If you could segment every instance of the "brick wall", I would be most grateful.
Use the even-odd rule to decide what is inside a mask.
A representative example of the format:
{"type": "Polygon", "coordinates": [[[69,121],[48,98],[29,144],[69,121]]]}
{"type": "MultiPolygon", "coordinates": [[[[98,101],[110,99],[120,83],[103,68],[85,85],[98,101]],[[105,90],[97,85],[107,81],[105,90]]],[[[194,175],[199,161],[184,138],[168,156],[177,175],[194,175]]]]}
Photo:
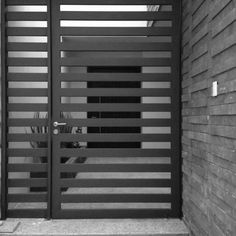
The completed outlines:
{"type": "Polygon", "coordinates": [[[182,111],[183,121],[182,126],[183,130],[182,137],[183,177],[183,209],[184,219],[194,235],[198,236],[205,235],[215,236],[236,235],[236,0],[182,0],[182,7],[182,94],[182,111]],[[218,88],[219,96],[215,97],[211,97],[211,86],[213,81],[218,81],[219,86],[218,88]]]}

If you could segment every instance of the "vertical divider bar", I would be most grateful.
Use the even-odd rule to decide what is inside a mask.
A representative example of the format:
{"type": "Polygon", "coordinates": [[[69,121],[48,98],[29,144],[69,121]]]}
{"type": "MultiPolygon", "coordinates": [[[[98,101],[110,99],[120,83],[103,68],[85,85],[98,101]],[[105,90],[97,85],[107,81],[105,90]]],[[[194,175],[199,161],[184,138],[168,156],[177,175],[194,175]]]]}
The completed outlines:
{"type": "Polygon", "coordinates": [[[8,207],[7,198],[7,192],[8,194],[7,185],[7,179],[8,175],[7,170],[7,142],[6,138],[7,130],[7,115],[6,110],[7,95],[6,91],[7,91],[6,67],[6,29],[5,8],[5,0],[2,0],[1,3],[1,101],[2,99],[1,104],[2,105],[1,110],[1,220],[5,220],[7,216],[7,205],[8,207]]]}
{"type": "Polygon", "coordinates": [[[179,1],[178,10],[179,21],[178,24],[178,33],[179,31],[178,37],[178,41],[179,47],[178,45],[178,50],[179,64],[178,62],[179,70],[178,69],[179,77],[179,136],[179,146],[180,150],[179,157],[179,164],[178,168],[179,172],[179,210],[179,218],[182,218],[183,216],[182,207],[183,201],[182,196],[182,192],[183,188],[182,183],[183,174],[182,169],[182,101],[181,97],[182,93],[181,87],[182,89],[181,83],[182,85],[182,59],[181,61],[182,53],[182,9],[182,0],[179,1]]]}
{"type": "Polygon", "coordinates": [[[52,120],[52,36],[52,17],[51,8],[52,0],[48,0],[47,3],[47,27],[48,31],[47,35],[48,57],[48,161],[47,159],[48,164],[48,168],[47,173],[48,171],[47,178],[48,178],[47,189],[48,198],[47,199],[47,220],[51,219],[52,215],[52,164],[52,126],[51,128],[52,120]]]}
{"type": "Polygon", "coordinates": [[[173,22],[173,44],[174,48],[172,58],[172,75],[176,77],[172,81],[172,88],[173,92],[172,101],[172,117],[171,121],[172,137],[172,153],[171,157],[172,165],[172,187],[173,191],[172,196],[172,212],[171,216],[178,218],[181,216],[181,206],[182,208],[181,201],[181,122],[181,98],[180,94],[181,82],[181,66],[180,49],[181,37],[180,39],[181,31],[181,0],[177,0],[173,2],[174,21],[173,22]]]}
{"type": "MultiPolygon", "coordinates": [[[[53,103],[52,112],[52,121],[60,121],[61,117],[60,116],[60,87],[61,83],[58,78],[61,72],[60,61],[60,49],[59,51],[60,43],[60,1],[56,0],[51,0],[51,25],[54,27],[51,27],[51,53],[52,61],[51,59],[52,65],[51,70],[52,76],[52,105],[53,103]]],[[[52,134],[52,184],[53,182],[52,189],[52,199],[53,197],[52,206],[52,218],[58,218],[60,213],[61,208],[60,185],[60,135],[56,135],[52,134]]]]}

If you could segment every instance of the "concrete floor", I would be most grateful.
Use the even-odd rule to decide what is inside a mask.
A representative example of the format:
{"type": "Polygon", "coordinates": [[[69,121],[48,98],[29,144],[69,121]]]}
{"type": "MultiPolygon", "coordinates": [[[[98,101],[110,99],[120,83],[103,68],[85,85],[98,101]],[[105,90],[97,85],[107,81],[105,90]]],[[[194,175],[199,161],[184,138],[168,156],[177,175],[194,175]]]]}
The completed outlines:
{"type": "Polygon", "coordinates": [[[148,236],[189,236],[188,231],[186,227],[182,221],[177,219],[119,219],[111,220],[113,219],[91,220],[55,220],[49,221],[42,219],[10,219],[4,222],[3,221],[3,226],[0,226],[0,236],[10,236],[8,235],[16,236],[60,236],[64,235],[69,236],[103,236],[116,236],[120,235],[125,236],[130,236],[132,235],[139,236],[143,235],[148,236]],[[5,228],[3,227],[5,223],[5,228]]]}

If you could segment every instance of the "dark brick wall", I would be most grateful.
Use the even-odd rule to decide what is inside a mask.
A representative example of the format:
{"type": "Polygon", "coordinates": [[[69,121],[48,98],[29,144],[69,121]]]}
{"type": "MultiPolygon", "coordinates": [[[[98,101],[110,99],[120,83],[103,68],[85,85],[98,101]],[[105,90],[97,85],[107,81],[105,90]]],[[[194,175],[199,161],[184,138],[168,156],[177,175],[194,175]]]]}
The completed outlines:
{"type": "Polygon", "coordinates": [[[182,114],[183,118],[182,127],[183,187],[183,209],[184,219],[191,230],[192,235],[201,236],[201,235],[212,236],[236,235],[236,0],[182,0],[182,109],[182,114]],[[218,81],[219,86],[218,91],[219,95],[216,97],[211,97],[211,87],[213,81],[218,81]]]}

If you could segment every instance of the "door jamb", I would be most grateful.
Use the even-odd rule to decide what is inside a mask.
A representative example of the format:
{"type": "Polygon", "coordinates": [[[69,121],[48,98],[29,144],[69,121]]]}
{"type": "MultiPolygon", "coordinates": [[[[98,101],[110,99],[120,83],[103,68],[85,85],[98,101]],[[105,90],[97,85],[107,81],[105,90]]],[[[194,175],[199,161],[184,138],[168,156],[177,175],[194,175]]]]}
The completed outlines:
{"type": "Polygon", "coordinates": [[[48,43],[47,41],[48,47],[48,147],[47,145],[48,153],[48,157],[47,162],[48,166],[47,173],[48,171],[47,180],[47,218],[48,220],[52,218],[52,167],[52,125],[51,127],[52,121],[52,91],[53,93],[52,86],[52,21],[53,23],[52,14],[52,0],[49,0],[47,3],[48,24],[48,43]]]}
{"type": "Polygon", "coordinates": [[[6,31],[5,27],[6,23],[5,12],[5,0],[2,0],[1,5],[1,101],[2,108],[1,111],[1,219],[4,220],[6,219],[7,207],[7,188],[8,190],[7,181],[7,154],[6,156],[7,142],[6,136],[7,132],[7,96],[6,89],[7,91],[6,70],[7,72],[6,63],[6,31]]]}

